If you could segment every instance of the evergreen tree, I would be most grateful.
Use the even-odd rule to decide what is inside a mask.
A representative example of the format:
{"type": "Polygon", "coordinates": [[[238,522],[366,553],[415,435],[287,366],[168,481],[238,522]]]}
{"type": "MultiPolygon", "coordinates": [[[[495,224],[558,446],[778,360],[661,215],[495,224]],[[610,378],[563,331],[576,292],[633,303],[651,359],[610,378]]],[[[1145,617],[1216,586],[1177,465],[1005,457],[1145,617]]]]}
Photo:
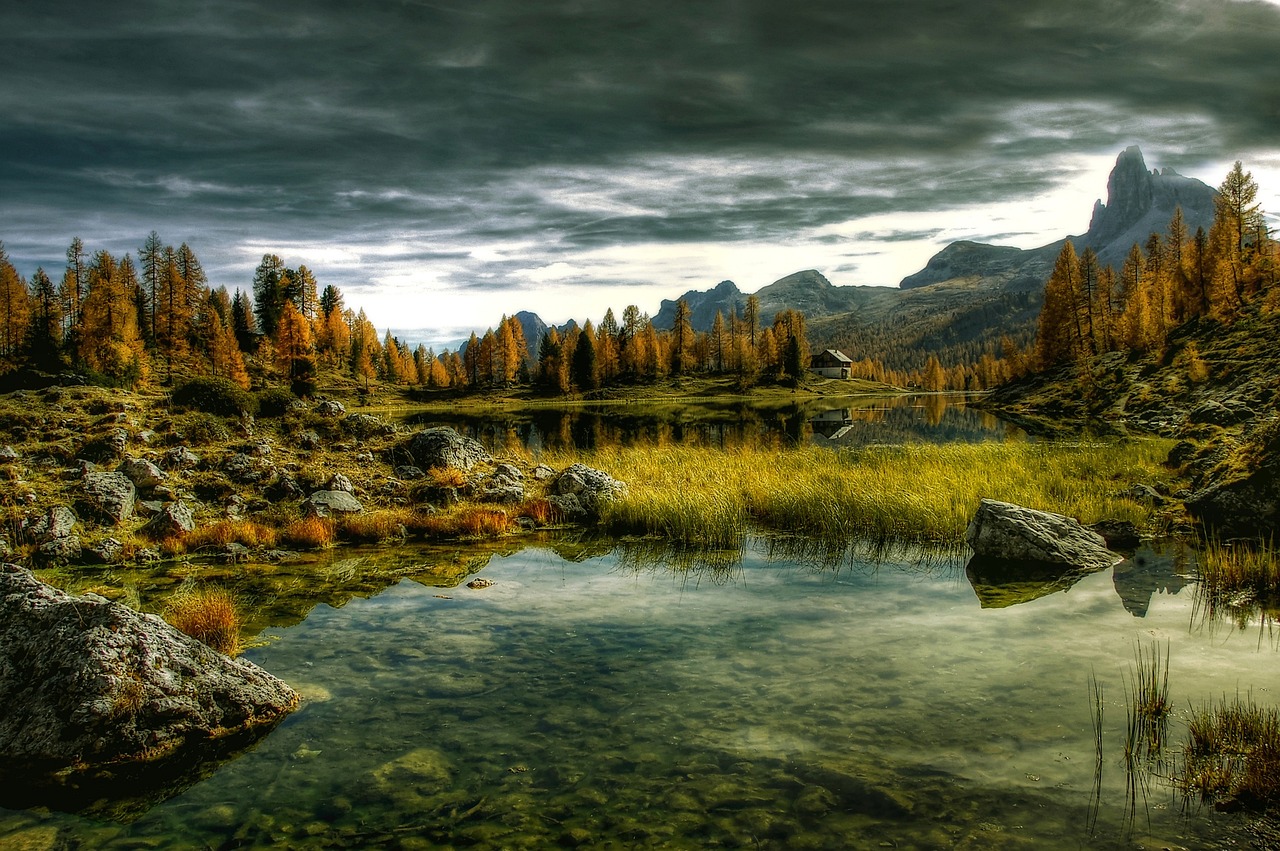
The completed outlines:
{"type": "Polygon", "coordinates": [[[320,296],[319,303],[321,312],[326,319],[336,311],[341,314],[343,307],[343,297],[340,290],[336,287],[332,285],[326,285],[320,296]]]}
{"type": "Polygon", "coordinates": [[[586,391],[594,390],[597,386],[596,369],[596,341],[593,325],[588,319],[578,336],[572,358],[572,375],[574,382],[581,390],[586,391]]]}
{"type": "Polygon", "coordinates": [[[286,291],[290,283],[285,266],[279,256],[272,254],[266,254],[255,271],[253,282],[253,300],[258,329],[263,335],[274,337],[283,309],[283,302],[287,300],[286,291]]]}
{"type": "Polygon", "coordinates": [[[58,297],[57,288],[43,268],[38,267],[31,280],[32,306],[31,328],[28,338],[28,359],[35,368],[51,372],[60,370],[65,366],[60,351],[62,332],[61,302],[58,297]]]}
{"type": "Polygon", "coordinates": [[[232,300],[231,309],[231,327],[241,352],[252,352],[256,347],[257,330],[255,319],[255,311],[249,296],[237,289],[232,300]]]}

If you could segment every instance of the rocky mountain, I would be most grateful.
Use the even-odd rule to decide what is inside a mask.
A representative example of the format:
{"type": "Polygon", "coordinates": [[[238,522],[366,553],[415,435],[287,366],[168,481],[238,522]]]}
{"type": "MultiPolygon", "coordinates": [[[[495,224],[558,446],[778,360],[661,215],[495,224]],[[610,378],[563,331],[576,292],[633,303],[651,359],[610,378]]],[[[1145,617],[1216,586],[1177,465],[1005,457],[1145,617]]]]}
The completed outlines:
{"type": "MultiPolygon", "coordinates": [[[[1180,175],[1171,169],[1149,170],[1137,145],[1120,153],[1108,178],[1106,202],[1096,201],[1088,231],[1031,250],[966,241],[952,243],[929,260],[924,269],[903,279],[899,287],[836,286],[817,270],[802,270],[757,290],[762,325],[770,323],[777,312],[787,309],[801,310],[808,318],[810,343],[817,348],[838,347],[857,358],[871,357],[899,369],[920,369],[931,354],[948,364],[975,360],[985,351],[994,351],[1004,335],[1023,345],[1032,338],[1045,283],[1065,240],[1071,239],[1079,251],[1092,247],[1102,263],[1119,268],[1134,243],[1144,244],[1151,232],[1164,233],[1176,208],[1181,207],[1189,232],[1212,226],[1215,190],[1200,181],[1180,175]]],[[[692,290],[679,297],[689,305],[694,330],[710,331],[716,312],[742,314],[747,297],[733,281],[723,281],[707,291],[692,290]]],[[[660,330],[672,327],[677,299],[663,300],[653,322],[660,330]]],[[[545,327],[534,314],[519,314],[533,317],[525,333],[533,346],[545,327]]]]}
{"type": "Polygon", "coordinates": [[[953,280],[976,279],[987,285],[1011,289],[1038,290],[1042,287],[1065,240],[1071,239],[1078,251],[1092,247],[1102,264],[1119,268],[1134,243],[1144,244],[1151,232],[1164,234],[1176,208],[1181,207],[1189,232],[1201,226],[1207,231],[1213,222],[1215,190],[1197,179],[1185,177],[1168,168],[1158,171],[1148,170],[1141,150],[1133,145],[1120,154],[1108,178],[1106,203],[1096,200],[1088,232],[1028,250],[971,242],[955,242],[930,259],[923,270],[903,279],[899,288],[911,289],[953,280]]]}

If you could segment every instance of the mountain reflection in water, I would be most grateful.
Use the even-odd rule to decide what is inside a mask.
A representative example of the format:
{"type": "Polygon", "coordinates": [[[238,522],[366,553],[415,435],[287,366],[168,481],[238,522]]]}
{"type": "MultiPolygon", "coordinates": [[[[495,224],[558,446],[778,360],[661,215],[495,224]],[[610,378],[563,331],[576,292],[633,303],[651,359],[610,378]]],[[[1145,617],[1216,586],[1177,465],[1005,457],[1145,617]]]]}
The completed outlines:
{"type": "Polygon", "coordinates": [[[449,426],[481,442],[492,451],[591,449],[612,444],[633,445],[691,444],[726,448],[794,446],[809,442],[843,446],[877,443],[977,441],[1000,440],[1023,435],[1021,430],[991,415],[966,406],[962,394],[931,394],[916,396],[831,397],[792,403],[751,403],[738,400],[689,401],[674,405],[651,402],[588,404],[570,407],[542,407],[478,412],[426,412],[407,415],[403,422],[413,427],[449,426]]]}

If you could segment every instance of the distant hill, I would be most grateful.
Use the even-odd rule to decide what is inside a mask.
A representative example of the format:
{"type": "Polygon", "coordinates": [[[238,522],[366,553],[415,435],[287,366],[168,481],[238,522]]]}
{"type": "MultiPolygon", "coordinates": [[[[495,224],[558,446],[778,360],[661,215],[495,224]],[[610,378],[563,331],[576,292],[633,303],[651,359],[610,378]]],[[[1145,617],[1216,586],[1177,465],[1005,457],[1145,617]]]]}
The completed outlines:
{"type": "MultiPolygon", "coordinates": [[[[897,370],[921,369],[931,354],[946,364],[976,361],[984,351],[996,351],[1003,335],[1022,345],[1032,340],[1045,282],[1066,239],[1071,239],[1079,251],[1092,247],[1103,264],[1118,268],[1134,244],[1144,244],[1151,232],[1163,233],[1179,205],[1189,231],[1212,226],[1216,189],[1168,169],[1149,171],[1140,148],[1133,146],[1120,153],[1107,181],[1107,199],[1095,202],[1088,231],[1031,250],[966,241],[951,244],[933,256],[922,270],[903,279],[899,287],[836,286],[817,270],[798,271],[757,290],[761,324],[769,324],[779,310],[801,310],[808,318],[810,344],[817,349],[837,347],[856,359],[872,357],[897,370]]],[[[716,313],[742,315],[748,296],[728,279],[705,291],[691,290],[679,297],[689,304],[693,329],[709,332],[716,313]]],[[[666,299],[652,318],[657,329],[671,328],[678,299],[666,299]]],[[[532,348],[547,326],[534,314],[520,313],[532,348]]]]}

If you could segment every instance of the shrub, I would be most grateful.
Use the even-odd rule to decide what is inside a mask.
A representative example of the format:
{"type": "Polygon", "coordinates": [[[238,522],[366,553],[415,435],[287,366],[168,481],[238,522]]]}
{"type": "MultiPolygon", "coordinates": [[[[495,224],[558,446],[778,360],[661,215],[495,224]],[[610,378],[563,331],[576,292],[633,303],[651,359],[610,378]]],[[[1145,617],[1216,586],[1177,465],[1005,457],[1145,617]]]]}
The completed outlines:
{"type": "Polygon", "coordinates": [[[237,655],[242,648],[240,633],[241,619],[234,595],[226,589],[211,587],[180,591],[169,600],[164,611],[164,618],[175,628],[220,652],[232,656],[237,655]]]}
{"type": "Polygon", "coordinates": [[[219,418],[208,413],[195,411],[188,413],[175,419],[174,430],[180,437],[180,442],[184,442],[190,445],[198,445],[224,442],[230,439],[230,432],[224,422],[219,418]]]}
{"type": "Polygon", "coordinates": [[[455,488],[464,486],[467,482],[467,477],[465,472],[457,468],[451,467],[432,467],[427,472],[428,477],[432,480],[437,487],[451,487],[455,488]]]}
{"type": "Polygon", "coordinates": [[[257,399],[258,416],[269,418],[274,417],[281,417],[293,410],[295,403],[300,400],[288,389],[281,387],[271,387],[258,394],[257,399]]]}
{"type": "Polygon", "coordinates": [[[254,413],[256,408],[255,400],[249,393],[227,379],[211,377],[198,377],[186,382],[174,390],[171,398],[174,405],[185,408],[223,416],[238,416],[244,413],[254,413]]]}

